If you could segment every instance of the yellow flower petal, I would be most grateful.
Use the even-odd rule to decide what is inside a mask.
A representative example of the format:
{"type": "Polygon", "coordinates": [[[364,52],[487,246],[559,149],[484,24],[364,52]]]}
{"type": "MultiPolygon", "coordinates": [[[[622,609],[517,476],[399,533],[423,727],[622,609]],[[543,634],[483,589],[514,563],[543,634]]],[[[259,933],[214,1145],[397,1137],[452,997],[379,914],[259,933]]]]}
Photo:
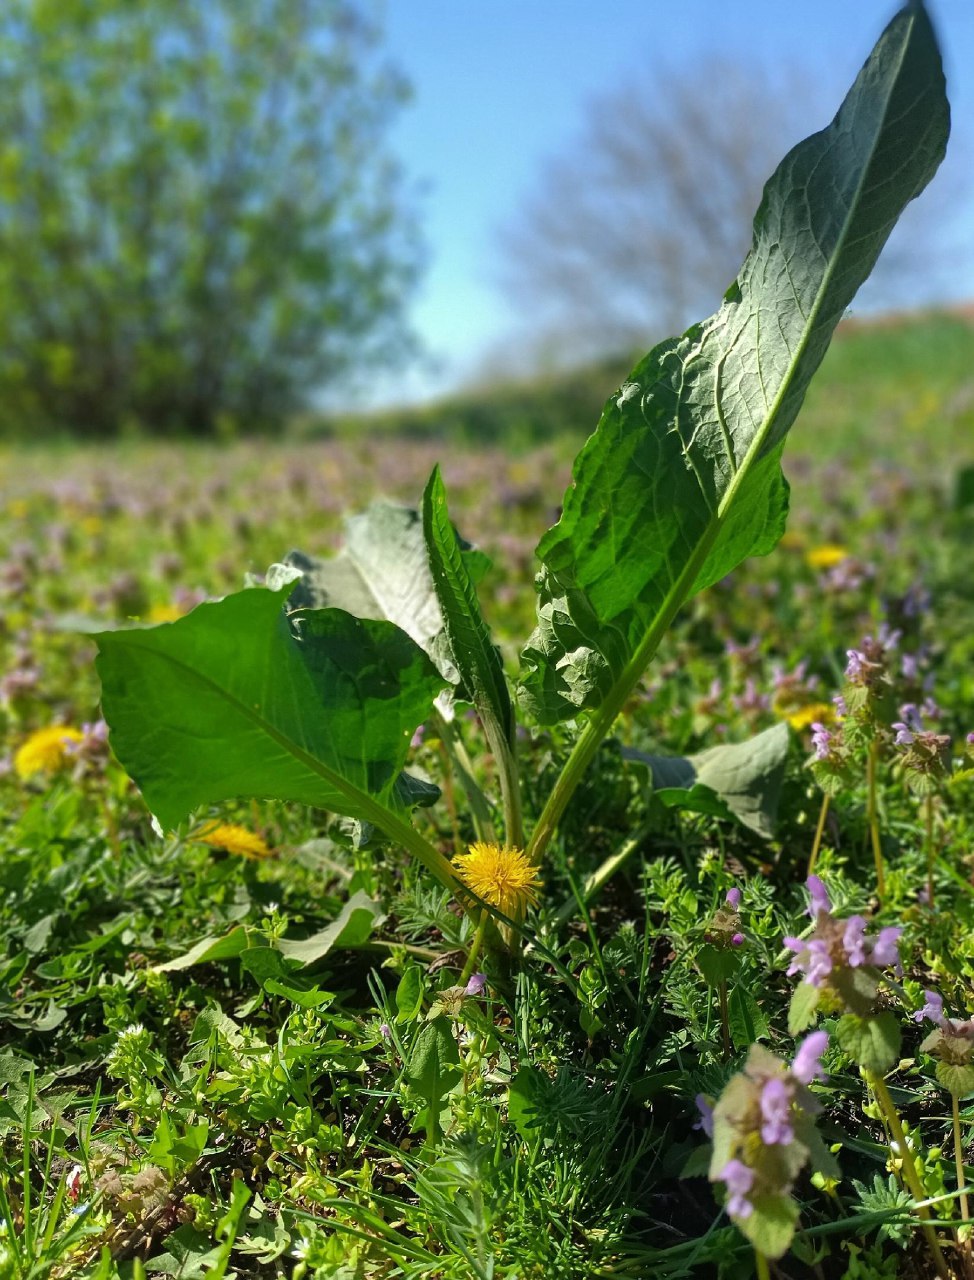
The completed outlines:
{"type": "Polygon", "coordinates": [[[810,549],[806,552],[805,560],[809,567],[815,570],[823,570],[835,567],[847,558],[850,553],[846,547],[836,544],[824,544],[810,549]]]}
{"type": "Polygon", "coordinates": [[[468,853],[455,856],[453,864],[462,882],[483,901],[496,908],[509,918],[518,921],[523,919],[528,906],[537,903],[537,891],[541,883],[537,868],[521,850],[491,843],[477,842],[469,846],[468,853]]]}
{"type": "Polygon", "coordinates": [[[803,730],[815,723],[821,723],[826,726],[835,720],[835,709],[832,704],[824,703],[812,703],[794,710],[785,717],[789,725],[797,731],[803,730]]]}
{"type": "Polygon", "coordinates": [[[146,619],[149,623],[157,624],[173,622],[184,616],[185,610],[174,603],[164,604],[160,603],[150,606],[146,619]]]}
{"type": "Polygon", "coordinates": [[[83,740],[84,734],[77,729],[64,725],[52,725],[32,733],[14,754],[14,770],[20,778],[26,780],[38,774],[59,771],[71,763],[70,746],[83,740]]]}
{"type": "Polygon", "coordinates": [[[260,836],[239,825],[211,822],[192,835],[191,840],[241,856],[258,859],[271,856],[272,850],[260,836]]]}

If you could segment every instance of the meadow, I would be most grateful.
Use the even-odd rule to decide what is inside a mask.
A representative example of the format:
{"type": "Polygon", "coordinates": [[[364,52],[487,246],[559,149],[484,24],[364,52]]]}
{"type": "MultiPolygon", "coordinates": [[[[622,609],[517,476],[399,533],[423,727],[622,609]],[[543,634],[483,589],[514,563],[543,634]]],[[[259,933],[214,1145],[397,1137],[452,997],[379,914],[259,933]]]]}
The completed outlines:
{"type": "MultiPolygon", "coordinates": [[[[932,796],[935,902],[927,901],[925,801],[910,788],[904,747],[889,746],[878,794],[887,885],[879,923],[900,925],[904,973],[891,1003],[906,1033],[890,1082],[923,1187],[946,1224],[957,1217],[949,1099],[912,1017],[935,986],[956,1015],[970,1015],[974,907],[969,858],[974,796],[965,736],[974,724],[972,563],[974,392],[963,358],[972,336],[962,317],[937,316],[841,332],[795,433],[792,516],[783,543],[698,598],[680,619],[573,802],[544,872],[521,966],[475,996],[458,987],[466,925],[447,897],[391,850],[312,808],[256,801],[218,805],[163,840],[152,834],[143,802],[104,744],[91,642],[74,632],[80,618],[166,620],[237,587],[295,545],[322,556],[340,547],[343,513],[381,497],[414,505],[441,442],[38,449],[6,453],[3,472],[3,934],[5,1271],[13,1276],[238,1274],[243,1276],[748,1274],[751,1250],[721,1212],[699,1165],[698,1094],[717,1095],[753,1039],[776,1050],[786,1041],[790,980],[780,939],[803,930],[804,882],[823,795],[811,769],[813,721],[829,723],[848,657],[867,634],[885,636],[897,702],[920,705],[925,725],[950,738],[950,764],[932,796]],[[786,725],[785,747],[758,776],[751,813],[661,800],[637,754],[686,756],[786,725]],[[713,968],[721,905],[738,888],[732,973],[713,968]],[[450,1035],[433,1080],[423,1030],[446,1020],[450,1035]],[[51,724],[72,729],[70,741],[18,754],[51,724]],[[609,857],[620,865],[586,902],[585,881],[609,857]]],[[[837,1052],[816,1092],[841,1174],[802,1185],[802,1228],[783,1274],[895,1275],[924,1249],[881,1117],[855,1069],[837,1052]]],[[[534,541],[555,512],[576,441],[569,436],[538,450],[452,449],[446,473],[467,534],[494,562],[480,595],[511,668],[531,616],[534,541]]],[[[842,916],[870,910],[868,823],[864,775],[847,779],[831,806],[816,865],[842,916]]],[[[474,839],[470,816],[452,791],[443,744],[430,729],[415,744],[410,767],[444,789],[445,804],[422,812],[431,839],[448,851],[474,839]]],[[[567,740],[564,730],[526,732],[519,743],[536,814],[567,740]]],[[[489,791],[491,766],[471,719],[461,729],[489,791]]]]}
{"type": "Polygon", "coordinates": [[[969,1193],[974,1087],[974,675],[974,394],[971,316],[961,313],[839,324],[902,209],[931,179],[947,145],[948,111],[935,35],[918,3],[891,21],[831,126],[798,144],[767,183],[749,255],[715,314],[602,387],[599,427],[584,443],[587,391],[605,369],[336,428],[301,442],[8,447],[0,455],[0,709],[5,738],[0,774],[0,1018],[0,1276],[26,1280],[228,1277],[341,1280],[375,1277],[742,1277],[844,1280],[974,1276],[969,1193]]]}

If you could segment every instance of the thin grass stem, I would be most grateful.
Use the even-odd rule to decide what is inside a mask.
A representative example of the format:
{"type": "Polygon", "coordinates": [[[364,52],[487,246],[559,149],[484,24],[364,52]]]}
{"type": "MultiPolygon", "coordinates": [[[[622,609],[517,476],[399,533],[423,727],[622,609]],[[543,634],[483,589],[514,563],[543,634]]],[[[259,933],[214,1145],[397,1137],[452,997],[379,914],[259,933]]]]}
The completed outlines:
{"type": "Polygon", "coordinates": [[[910,1192],[917,1202],[917,1209],[935,1268],[942,1280],[950,1280],[950,1274],[934,1229],[929,1209],[923,1202],[926,1197],[912,1160],[910,1148],[897,1110],[885,1082],[878,1074],[864,1069],[864,1074],[873,1092],[900,1153],[902,1174],[910,1192]]]}
{"type": "Polygon", "coordinates": [[[808,864],[807,876],[814,873],[823,837],[830,805],[830,794],[824,794],[821,805],[819,815],[808,864]]]}

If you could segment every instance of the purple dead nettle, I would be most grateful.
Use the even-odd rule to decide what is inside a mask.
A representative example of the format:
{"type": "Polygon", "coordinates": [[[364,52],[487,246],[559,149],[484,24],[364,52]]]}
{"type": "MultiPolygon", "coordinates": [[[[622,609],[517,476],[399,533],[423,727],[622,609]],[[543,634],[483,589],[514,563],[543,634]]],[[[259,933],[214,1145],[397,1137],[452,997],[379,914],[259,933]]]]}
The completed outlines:
{"type": "Polygon", "coordinates": [[[718,946],[727,947],[739,947],[745,942],[746,936],[740,927],[741,923],[739,912],[742,894],[740,888],[732,887],[727,891],[724,902],[716,911],[710,921],[705,934],[708,941],[718,946]]]}
{"type": "Polygon", "coordinates": [[[856,915],[844,920],[833,917],[831,901],[823,883],[817,875],[808,876],[807,884],[810,900],[808,912],[815,924],[814,931],[809,938],[785,937],[782,945],[794,955],[787,972],[789,976],[801,972],[812,986],[823,988],[830,985],[841,970],[870,966],[876,968],[892,967],[900,972],[898,941],[903,930],[897,925],[882,928],[874,939],[866,935],[867,923],[864,917],[856,915]]]}
{"type": "Polygon", "coordinates": [[[913,1014],[913,1018],[917,1023],[929,1020],[935,1024],[935,1028],[920,1045],[921,1051],[930,1054],[941,1062],[953,1067],[969,1067],[974,1061],[974,1019],[957,1019],[947,1017],[943,1011],[943,998],[935,991],[925,990],[925,1002],[922,1008],[913,1014]]]}
{"type": "Polygon", "coordinates": [[[727,1191],[726,1210],[735,1220],[746,1220],[753,1213],[756,1197],[788,1197],[798,1173],[819,1144],[814,1135],[813,1118],[821,1108],[807,1086],[826,1077],[821,1060],[828,1045],[827,1032],[815,1031],[802,1041],[790,1066],[759,1045],[752,1046],[744,1071],[731,1078],[715,1106],[704,1094],[695,1099],[701,1116],[697,1126],[714,1139],[714,1152],[709,1179],[723,1182],[727,1191]]]}
{"type": "Polygon", "coordinates": [[[835,751],[838,734],[828,728],[821,722],[816,721],[811,724],[812,736],[812,743],[816,760],[821,761],[827,761],[833,758],[835,751]]]}

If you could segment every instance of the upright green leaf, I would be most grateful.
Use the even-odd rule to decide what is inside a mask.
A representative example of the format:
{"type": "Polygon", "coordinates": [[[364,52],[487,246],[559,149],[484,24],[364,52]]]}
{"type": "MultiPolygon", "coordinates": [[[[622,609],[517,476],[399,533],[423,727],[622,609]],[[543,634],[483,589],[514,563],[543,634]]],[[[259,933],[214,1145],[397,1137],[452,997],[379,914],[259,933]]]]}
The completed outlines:
{"type": "Polygon", "coordinates": [[[510,747],[515,738],[513,707],[500,658],[481,613],[475,584],[464,562],[458,538],[450,521],[445,488],[437,465],[424,491],[423,508],[423,526],[431,574],[453,660],[483,720],[492,719],[510,747]]]}
{"type": "MultiPolygon", "coordinates": [[[[172,827],[198,806],[237,797],[267,797],[301,802],[372,822],[414,844],[420,837],[395,816],[410,800],[401,772],[412,733],[445,683],[416,644],[392,623],[357,619],[336,608],[285,613],[283,605],[291,584],[277,590],[252,588],[199,607],[172,625],[99,633],[97,666],[103,685],[103,706],[114,750],[164,827],[172,827]]],[[[411,850],[443,872],[431,847],[411,850]]]]}
{"type": "Polygon", "coordinates": [[[513,707],[501,661],[482,616],[474,582],[464,562],[457,536],[450,521],[445,488],[437,465],[433,470],[424,493],[423,506],[423,525],[430,570],[451,655],[461,679],[481,718],[488,741],[497,761],[504,798],[508,841],[518,846],[522,843],[520,808],[515,762],[515,724],[513,707]]]}
{"type": "Polygon", "coordinates": [[[561,519],[540,541],[539,622],[524,652],[524,702],[539,721],[549,724],[618,703],[636,681],[678,609],[691,595],[727,574],[746,556],[771,551],[784,528],[789,490],[779,467],[783,443],[837,323],[871,268],[903,208],[930,180],[944,153],[950,118],[938,48],[922,3],[910,3],[888,25],[831,125],[793,148],[768,183],[754,223],[754,244],[717,314],[651,351],[607,404],[598,427],[578,457],[561,519]]]}
{"type": "MultiPolygon", "coordinates": [[[[339,607],[360,618],[385,619],[397,624],[429,655],[444,678],[454,685],[458,679],[444,631],[444,624],[430,571],[421,515],[410,508],[382,501],[371,504],[365,512],[344,519],[345,540],[340,554],[327,559],[310,556],[294,549],[284,560],[303,574],[288,603],[291,608],[339,607]]],[[[461,541],[461,558],[473,581],[479,581],[491,563],[485,555],[461,541]]]]}
{"type": "Polygon", "coordinates": [[[423,1024],[412,1047],[406,1071],[406,1079],[427,1106],[417,1115],[417,1125],[426,1129],[430,1143],[435,1142],[440,1126],[440,1114],[445,1097],[458,1083],[462,1075],[458,1047],[448,1018],[440,1015],[423,1024]]]}

